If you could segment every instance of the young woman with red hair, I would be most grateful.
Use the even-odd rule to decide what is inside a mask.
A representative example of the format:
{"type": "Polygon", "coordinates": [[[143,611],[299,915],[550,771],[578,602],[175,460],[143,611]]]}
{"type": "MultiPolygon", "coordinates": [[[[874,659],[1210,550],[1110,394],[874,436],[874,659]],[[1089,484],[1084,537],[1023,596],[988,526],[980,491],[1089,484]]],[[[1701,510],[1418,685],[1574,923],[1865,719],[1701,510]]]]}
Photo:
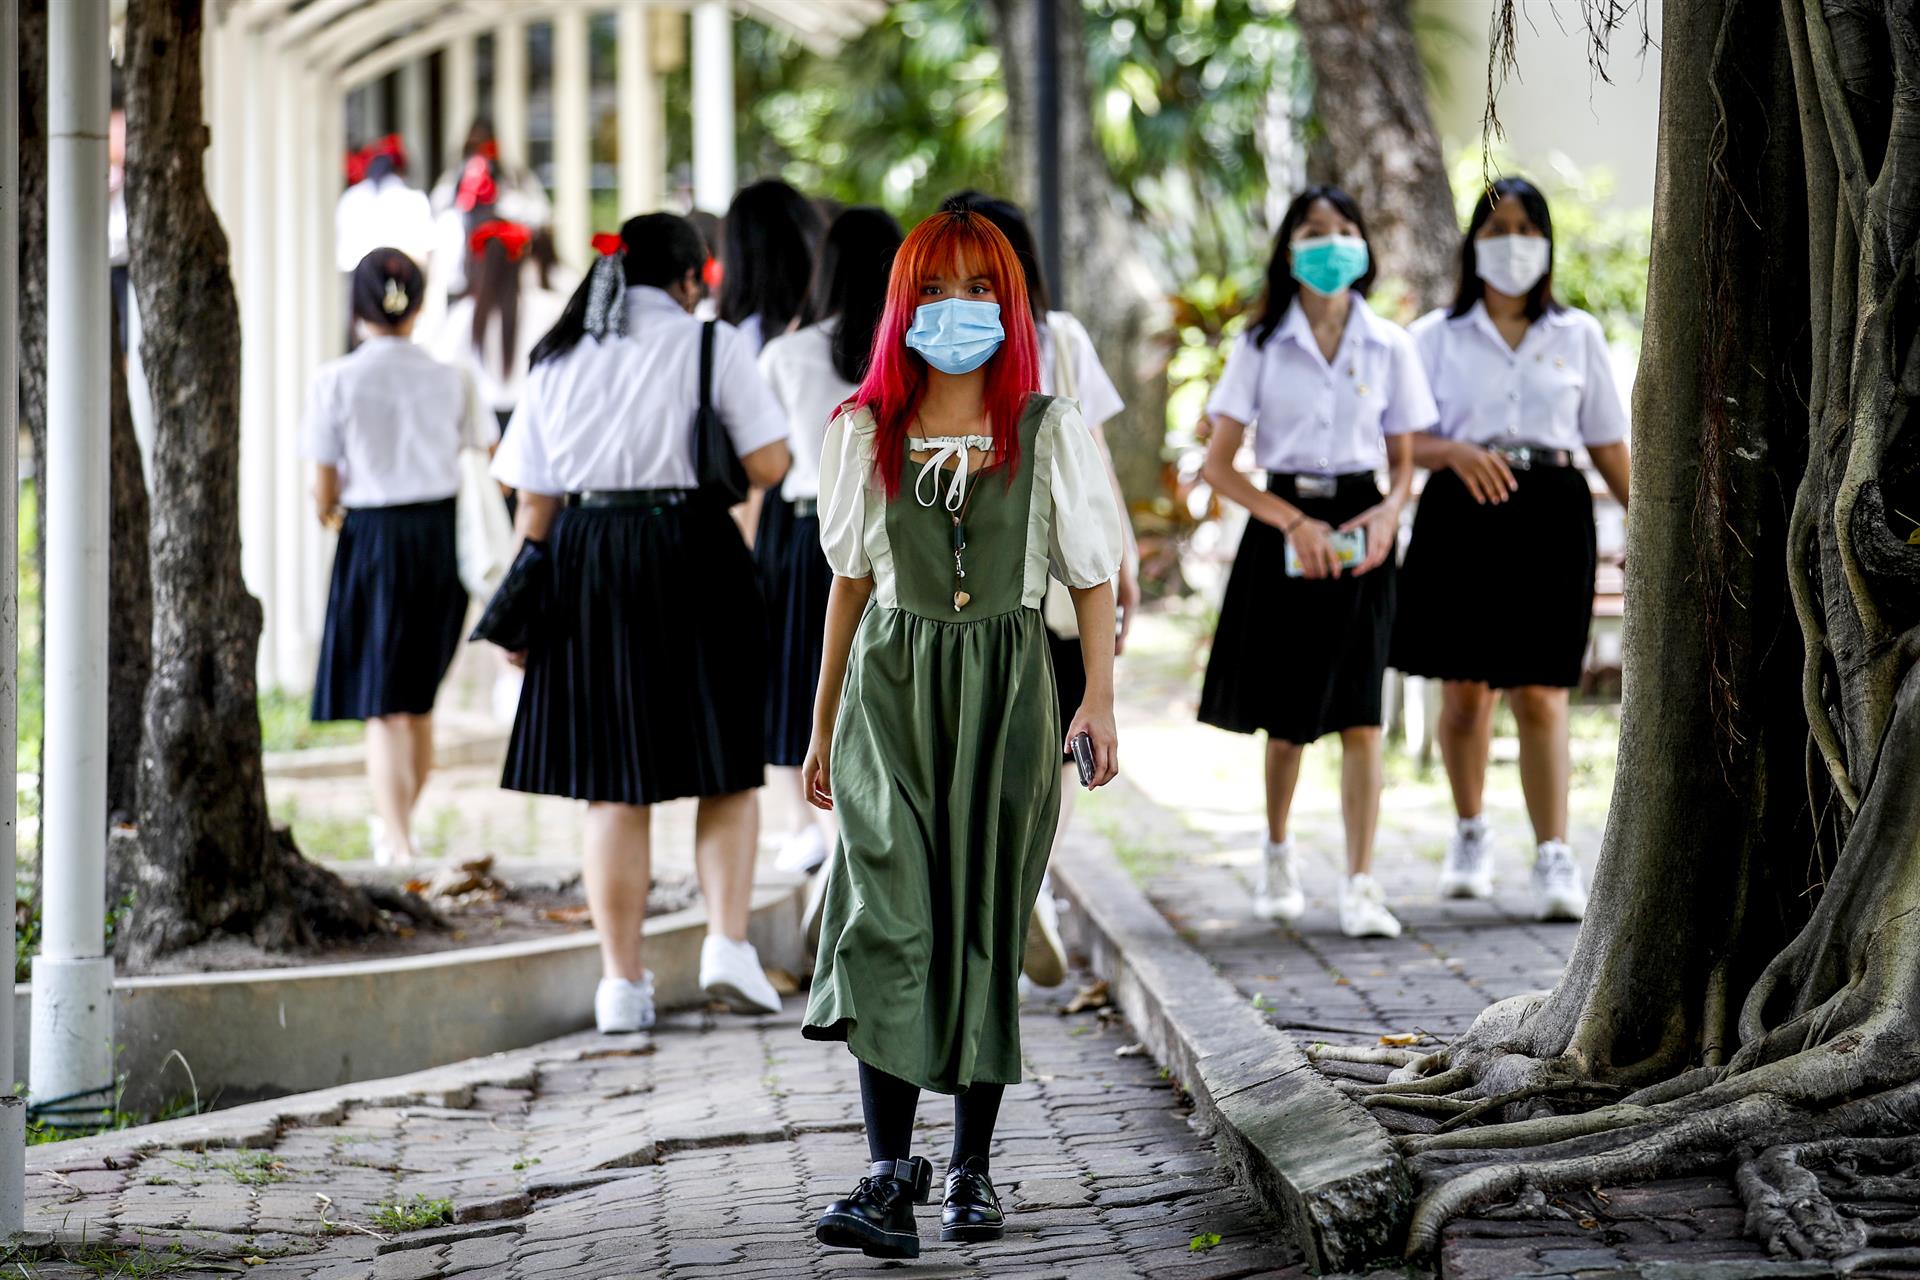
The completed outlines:
{"type": "Polygon", "coordinates": [[[802,775],[811,802],[836,813],[841,837],[831,866],[805,1036],[846,1042],[857,1059],[872,1167],[850,1196],[829,1206],[815,1232],[822,1242],[885,1258],[918,1256],[913,1204],[929,1198],[932,1165],[908,1152],[920,1089],[955,1094],[955,1132],[942,1215],[941,1240],[996,1240],[1005,1230],[987,1168],[991,1137],[1005,1085],[1020,1080],[1017,986],[1029,913],[1039,890],[1060,806],[1059,727],[1042,604],[1049,573],[1071,588],[1084,642],[1088,690],[1066,733],[1091,739],[1094,787],[1115,777],[1117,742],[1112,705],[1114,578],[1122,553],[1121,523],[1100,453],[1072,403],[1039,395],[1035,331],[1020,265],[1004,235],[979,214],[951,207],[917,226],[897,253],[867,378],[828,428],[820,470],[820,537],[833,573],[813,738],[802,775]]]}

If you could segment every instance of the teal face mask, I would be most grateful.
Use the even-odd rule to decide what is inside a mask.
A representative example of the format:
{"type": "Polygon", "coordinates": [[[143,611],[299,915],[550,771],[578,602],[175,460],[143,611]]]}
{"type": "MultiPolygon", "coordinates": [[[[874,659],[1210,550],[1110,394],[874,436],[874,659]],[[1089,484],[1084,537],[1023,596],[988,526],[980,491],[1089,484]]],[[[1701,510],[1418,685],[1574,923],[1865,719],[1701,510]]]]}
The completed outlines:
{"type": "Polygon", "coordinates": [[[1347,290],[1366,273],[1370,263],[1367,241],[1355,236],[1333,235],[1296,240],[1290,247],[1291,274],[1296,281],[1322,296],[1335,296],[1347,290]]]}

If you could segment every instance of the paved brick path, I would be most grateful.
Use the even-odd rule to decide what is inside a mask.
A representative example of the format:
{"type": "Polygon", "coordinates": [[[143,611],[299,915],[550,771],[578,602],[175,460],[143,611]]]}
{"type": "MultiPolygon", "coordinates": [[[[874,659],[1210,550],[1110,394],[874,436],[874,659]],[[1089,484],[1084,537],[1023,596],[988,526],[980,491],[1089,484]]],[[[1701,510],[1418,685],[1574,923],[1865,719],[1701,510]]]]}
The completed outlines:
{"type": "MultiPolygon", "coordinates": [[[[679,1014],[654,1036],[652,1053],[634,1053],[631,1040],[584,1035],[493,1059],[481,1086],[351,1108],[328,1123],[288,1129],[257,1150],[154,1151],[123,1162],[63,1161],[57,1147],[36,1152],[29,1171],[29,1228],[60,1232],[68,1254],[81,1255],[84,1241],[143,1246],[150,1261],[194,1255],[166,1274],[231,1273],[312,1280],[411,1280],[454,1275],[532,1280],[537,1277],[823,1277],[900,1268],[815,1245],[812,1218],[865,1170],[851,1060],[842,1047],[803,1041],[793,1000],[784,1017],[758,1021],[679,1014]],[[397,1234],[373,1225],[377,1205],[420,1195],[453,1200],[459,1224],[397,1234]]],[[[1212,1278],[1304,1275],[1265,1217],[1231,1181],[1149,1058],[1114,1055],[1132,1039],[1122,1023],[1056,1013],[1071,987],[1030,1000],[1022,1022],[1029,1081],[1008,1091],[994,1164],[1013,1215],[1008,1240],[981,1248],[938,1245],[936,1205],[919,1212],[926,1253],[904,1273],[919,1276],[1212,1278]],[[1196,1250],[1195,1238],[1215,1235],[1219,1243],[1196,1250]]],[[[935,1098],[922,1107],[921,1150],[938,1155],[950,1138],[950,1110],[935,1098]]],[[[27,1274],[51,1278],[103,1273],[73,1262],[27,1261],[27,1274]]]]}
{"type": "MultiPolygon", "coordinates": [[[[1439,765],[1422,774],[1403,758],[1389,760],[1375,871],[1406,931],[1400,940],[1348,940],[1338,930],[1334,896],[1345,859],[1338,801],[1337,742],[1310,749],[1291,823],[1310,907],[1296,928],[1275,927],[1251,914],[1254,875],[1265,830],[1261,742],[1198,725],[1193,718],[1198,685],[1190,630],[1151,615],[1144,619],[1120,683],[1123,784],[1086,802],[1085,819],[1103,834],[1164,915],[1247,997],[1298,1040],[1371,1045],[1383,1033],[1425,1032],[1444,1039],[1465,1031],[1479,1012],[1497,999],[1553,986],[1573,946],[1579,926],[1534,921],[1527,876],[1532,846],[1509,743],[1497,742],[1486,802],[1500,875],[1495,898],[1486,902],[1443,900],[1433,888],[1454,815],[1439,765]]],[[[1729,1178],[1700,1178],[1559,1197],[1456,1222],[1444,1234],[1440,1271],[1447,1280],[1494,1280],[1507,1277],[1632,1276],[1643,1261],[1726,1262],[1740,1278],[1762,1274],[1765,1250],[1740,1235],[1744,1215],[1729,1178]]],[[[1611,741],[1576,741],[1571,837],[1589,872],[1600,842],[1611,785],[1611,741]]],[[[1384,1079],[1386,1070],[1332,1068],[1329,1073],[1384,1079]]]]}

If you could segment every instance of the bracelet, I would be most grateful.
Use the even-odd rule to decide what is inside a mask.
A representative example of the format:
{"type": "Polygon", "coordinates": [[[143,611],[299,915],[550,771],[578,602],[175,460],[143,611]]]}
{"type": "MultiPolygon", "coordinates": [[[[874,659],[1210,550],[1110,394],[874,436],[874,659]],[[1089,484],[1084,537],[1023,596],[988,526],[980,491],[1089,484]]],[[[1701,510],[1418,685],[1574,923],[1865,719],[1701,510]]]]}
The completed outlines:
{"type": "Polygon", "coordinates": [[[1290,535],[1306,518],[1305,513],[1297,511],[1292,521],[1281,526],[1281,530],[1284,535],[1290,535]]]}

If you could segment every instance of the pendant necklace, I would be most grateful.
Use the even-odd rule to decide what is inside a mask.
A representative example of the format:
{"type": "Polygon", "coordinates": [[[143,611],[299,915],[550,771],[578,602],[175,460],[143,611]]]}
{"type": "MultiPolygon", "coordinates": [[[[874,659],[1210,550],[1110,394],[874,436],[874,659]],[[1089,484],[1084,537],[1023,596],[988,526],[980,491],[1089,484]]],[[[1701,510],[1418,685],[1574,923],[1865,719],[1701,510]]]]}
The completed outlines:
{"type": "Polygon", "coordinates": [[[955,582],[953,598],[954,611],[959,612],[970,602],[971,596],[964,586],[965,573],[963,555],[967,545],[965,519],[978,488],[980,479],[977,475],[968,489],[960,509],[951,515],[955,582]]]}

